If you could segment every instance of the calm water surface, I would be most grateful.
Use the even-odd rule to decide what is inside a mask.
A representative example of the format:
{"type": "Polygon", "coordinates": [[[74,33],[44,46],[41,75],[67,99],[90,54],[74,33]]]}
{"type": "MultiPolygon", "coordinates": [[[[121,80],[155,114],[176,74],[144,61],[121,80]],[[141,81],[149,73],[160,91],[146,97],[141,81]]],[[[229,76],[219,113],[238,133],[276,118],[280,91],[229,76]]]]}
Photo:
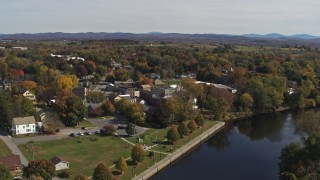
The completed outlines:
{"type": "Polygon", "coordinates": [[[203,179],[232,180],[278,180],[278,165],[280,153],[284,146],[292,142],[300,142],[300,137],[295,134],[295,119],[296,113],[290,112],[284,112],[282,113],[276,113],[265,115],[260,115],[246,120],[242,120],[229,125],[190,153],[182,158],[172,165],[151,178],[153,180],[186,180],[203,179]]]}

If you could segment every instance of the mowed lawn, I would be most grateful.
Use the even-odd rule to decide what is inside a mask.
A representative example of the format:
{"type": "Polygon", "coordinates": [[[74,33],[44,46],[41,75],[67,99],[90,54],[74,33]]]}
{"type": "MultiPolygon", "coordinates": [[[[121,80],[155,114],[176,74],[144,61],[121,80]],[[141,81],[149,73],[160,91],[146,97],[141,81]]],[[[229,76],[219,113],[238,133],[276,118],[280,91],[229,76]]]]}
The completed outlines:
{"type": "Polygon", "coordinates": [[[72,173],[72,177],[82,173],[86,174],[88,176],[92,176],[94,168],[96,167],[98,163],[103,162],[109,166],[113,165],[118,158],[122,156],[126,158],[130,156],[131,146],[126,149],[126,142],[116,137],[111,136],[105,137],[100,137],[93,135],[89,137],[77,137],[57,140],[51,141],[30,143],[23,145],[19,145],[20,150],[24,153],[28,160],[32,160],[32,149],[34,149],[35,155],[35,159],[50,159],[55,156],[58,156],[65,160],[70,162],[70,169],[72,173]],[[90,138],[98,138],[98,141],[91,141],[90,138]]]}
{"type": "Polygon", "coordinates": [[[12,155],[11,151],[10,150],[4,142],[0,139],[0,157],[4,157],[7,156],[12,155]]]}

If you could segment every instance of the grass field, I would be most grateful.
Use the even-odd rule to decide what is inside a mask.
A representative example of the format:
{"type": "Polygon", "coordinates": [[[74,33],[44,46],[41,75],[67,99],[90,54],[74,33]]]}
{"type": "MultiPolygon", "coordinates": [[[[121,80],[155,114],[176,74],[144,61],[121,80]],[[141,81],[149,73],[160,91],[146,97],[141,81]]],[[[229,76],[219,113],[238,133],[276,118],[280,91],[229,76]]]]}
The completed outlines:
{"type": "MultiPolygon", "coordinates": [[[[127,161],[129,170],[117,178],[120,179],[132,179],[132,177],[141,173],[153,165],[154,163],[159,161],[175,150],[187,143],[191,140],[217,123],[214,121],[206,121],[204,127],[197,129],[188,136],[181,139],[173,146],[166,141],[166,135],[169,128],[163,129],[150,129],[145,133],[143,134],[144,140],[143,144],[154,146],[150,149],[156,151],[153,157],[146,156],[144,161],[135,166],[133,164],[130,158],[131,150],[133,146],[117,137],[101,137],[97,136],[83,137],[79,137],[42,142],[30,143],[23,145],[19,145],[20,150],[24,153],[28,160],[32,160],[32,149],[34,149],[35,159],[50,159],[55,156],[58,156],[65,160],[70,162],[70,168],[73,177],[81,173],[85,174],[88,176],[92,176],[94,168],[96,167],[98,163],[103,162],[108,166],[112,166],[119,157],[124,157],[127,161]],[[98,141],[92,141],[91,138],[98,138],[98,141]]],[[[125,138],[136,145],[138,142],[137,137],[129,137],[125,138]]],[[[113,166],[112,170],[115,176],[118,174],[117,170],[113,166]]],[[[150,154],[147,150],[146,155],[150,154]]]]}
{"type": "Polygon", "coordinates": [[[130,156],[131,147],[129,148],[125,148],[127,143],[116,137],[105,137],[91,136],[89,137],[78,137],[51,141],[31,143],[23,145],[19,145],[20,150],[22,151],[28,160],[32,160],[32,149],[34,149],[35,155],[35,159],[50,159],[55,156],[58,156],[65,160],[70,162],[70,169],[73,176],[76,176],[77,174],[84,173],[89,176],[91,176],[95,167],[96,167],[98,163],[103,162],[110,167],[119,157],[124,156],[122,157],[126,158],[130,156]],[[90,138],[98,138],[98,141],[91,141],[90,138]]]}
{"type": "Polygon", "coordinates": [[[0,139],[0,157],[4,157],[7,156],[12,155],[11,151],[10,150],[4,142],[0,139]]]}
{"type": "Polygon", "coordinates": [[[88,127],[95,127],[95,125],[86,120],[84,120],[80,122],[75,128],[88,127]]]}

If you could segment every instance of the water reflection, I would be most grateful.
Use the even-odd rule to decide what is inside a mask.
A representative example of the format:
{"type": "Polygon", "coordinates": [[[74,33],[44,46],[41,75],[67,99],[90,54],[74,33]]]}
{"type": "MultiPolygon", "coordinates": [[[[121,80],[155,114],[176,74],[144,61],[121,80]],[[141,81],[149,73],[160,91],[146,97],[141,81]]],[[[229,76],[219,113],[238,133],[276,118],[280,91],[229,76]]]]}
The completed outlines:
{"type": "Polygon", "coordinates": [[[220,179],[224,180],[235,179],[253,180],[257,179],[262,180],[271,180],[278,179],[278,171],[279,156],[282,149],[285,145],[293,142],[297,142],[301,139],[295,133],[295,113],[291,112],[275,113],[265,115],[261,115],[251,118],[235,122],[230,124],[216,134],[189,154],[182,158],[173,165],[164,170],[150,179],[160,180],[177,179],[191,180],[196,179],[220,179]]]}

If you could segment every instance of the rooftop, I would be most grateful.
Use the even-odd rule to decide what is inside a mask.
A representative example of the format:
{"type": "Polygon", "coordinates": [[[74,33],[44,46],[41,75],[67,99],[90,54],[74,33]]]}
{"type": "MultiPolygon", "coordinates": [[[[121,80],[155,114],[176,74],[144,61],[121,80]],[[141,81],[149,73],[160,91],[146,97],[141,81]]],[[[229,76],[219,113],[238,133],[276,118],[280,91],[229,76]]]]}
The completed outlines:
{"type": "Polygon", "coordinates": [[[20,125],[31,124],[35,124],[35,120],[34,116],[30,116],[26,117],[21,117],[13,118],[13,121],[15,125],[20,125]]]}

